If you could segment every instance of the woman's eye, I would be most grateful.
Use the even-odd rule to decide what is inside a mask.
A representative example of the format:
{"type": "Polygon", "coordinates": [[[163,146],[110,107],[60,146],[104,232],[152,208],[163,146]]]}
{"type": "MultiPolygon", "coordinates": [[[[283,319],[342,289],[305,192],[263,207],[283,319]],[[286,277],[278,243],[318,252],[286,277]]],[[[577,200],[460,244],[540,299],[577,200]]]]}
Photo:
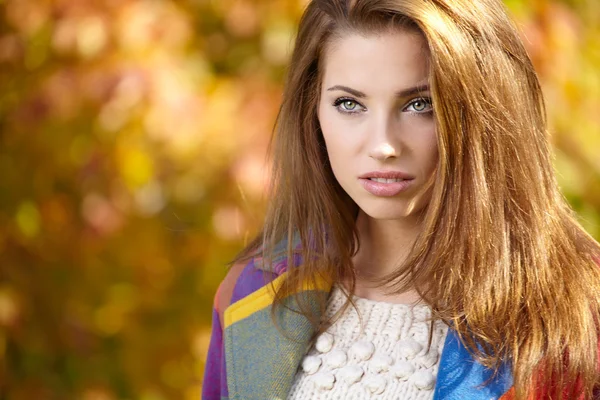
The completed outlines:
{"type": "Polygon", "coordinates": [[[423,113],[428,112],[432,110],[432,103],[431,99],[427,98],[420,98],[414,100],[410,102],[404,110],[405,111],[410,111],[419,113],[423,113]]]}
{"type": "Polygon", "coordinates": [[[344,101],[342,104],[344,109],[350,110],[354,110],[357,106],[357,104],[355,102],[351,101],[344,101]]]}
{"type": "Polygon", "coordinates": [[[361,107],[360,104],[355,101],[354,100],[341,98],[342,99],[338,99],[334,102],[334,106],[341,112],[351,113],[358,112],[361,107]]]}

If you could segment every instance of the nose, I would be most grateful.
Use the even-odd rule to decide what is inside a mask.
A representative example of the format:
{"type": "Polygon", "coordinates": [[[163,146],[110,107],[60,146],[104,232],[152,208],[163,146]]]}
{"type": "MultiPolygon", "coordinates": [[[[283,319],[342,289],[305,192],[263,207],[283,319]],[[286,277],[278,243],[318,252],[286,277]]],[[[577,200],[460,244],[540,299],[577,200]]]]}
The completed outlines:
{"type": "Polygon", "coordinates": [[[390,143],[384,142],[375,146],[370,152],[370,157],[380,161],[384,161],[388,159],[397,157],[397,151],[390,143]]]}
{"type": "Polygon", "coordinates": [[[370,144],[369,157],[379,161],[385,161],[391,158],[398,158],[400,150],[398,143],[396,143],[394,131],[395,130],[393,117],[386,116],[379,119],[373,128],[371,136],[372,139],[370,144]]]}

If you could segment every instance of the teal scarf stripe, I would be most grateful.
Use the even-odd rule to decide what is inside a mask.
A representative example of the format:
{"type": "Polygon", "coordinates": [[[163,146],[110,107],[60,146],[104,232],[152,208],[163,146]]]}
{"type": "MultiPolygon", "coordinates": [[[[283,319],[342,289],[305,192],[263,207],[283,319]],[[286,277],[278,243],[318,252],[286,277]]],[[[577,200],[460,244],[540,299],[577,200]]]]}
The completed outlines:
{"type": "MultiPolygon", "coordinates": [[[[280,332],[272,321],[270,306],[260,310],[226,328],[225,333],[225,353],[227,369],[227,382],[230,400],[239,399],[249,400],[256,399],[285,399],[291,387],[295,373],[309,346],[309,342],[314,330],[309,321],[300,314],[285,307],[297,310],[297,304],[294,296],[290,296],[284,302],[284,307],[278,308],[276,318],[287,337],[280,332]]],[[[324,293],[314,290],[302,292],[315,313],[319,313],[318,298],[324,293]]]]}

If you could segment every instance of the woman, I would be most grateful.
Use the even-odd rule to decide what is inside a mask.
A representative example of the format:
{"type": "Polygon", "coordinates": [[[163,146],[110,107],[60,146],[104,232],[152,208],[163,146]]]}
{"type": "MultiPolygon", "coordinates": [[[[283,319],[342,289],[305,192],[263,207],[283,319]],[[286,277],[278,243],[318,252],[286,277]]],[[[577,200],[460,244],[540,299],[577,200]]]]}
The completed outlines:
{"type": "Polygon", "coordinates": [[[594,261],[600,254],[600,246],[581,228],[558,190],[552,167],[541,91],[533,67],[500,0],[311,0],[301,20],[274,140],[274,159],[272,195],[262,233],[239,256],[217,293],[203,395],[205,399],[361,398],[420,399],[589,399],[599,394],[600,270],[594,261]]]}

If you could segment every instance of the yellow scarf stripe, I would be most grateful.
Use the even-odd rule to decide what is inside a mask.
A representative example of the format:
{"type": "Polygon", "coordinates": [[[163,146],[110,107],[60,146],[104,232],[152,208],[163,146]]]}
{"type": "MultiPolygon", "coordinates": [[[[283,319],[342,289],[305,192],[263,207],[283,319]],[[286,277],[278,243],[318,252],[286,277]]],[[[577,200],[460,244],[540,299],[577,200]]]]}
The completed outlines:
{"type": "MultiPolygon", "coordinates": [[[[267,284],[251,294],[243,298],[226,308],[224,315],[224,324],[226,328],[237,322],[246,318],[254,313],[272,305],[276,291],[280,288],[288,273],[284,272],[272,282],[267,284]]],[[[296,292],[311,290],[318,290],[329,291],[332,284],[324,279],[317,279],[316,285],[305,282],[296,292]]]]}

